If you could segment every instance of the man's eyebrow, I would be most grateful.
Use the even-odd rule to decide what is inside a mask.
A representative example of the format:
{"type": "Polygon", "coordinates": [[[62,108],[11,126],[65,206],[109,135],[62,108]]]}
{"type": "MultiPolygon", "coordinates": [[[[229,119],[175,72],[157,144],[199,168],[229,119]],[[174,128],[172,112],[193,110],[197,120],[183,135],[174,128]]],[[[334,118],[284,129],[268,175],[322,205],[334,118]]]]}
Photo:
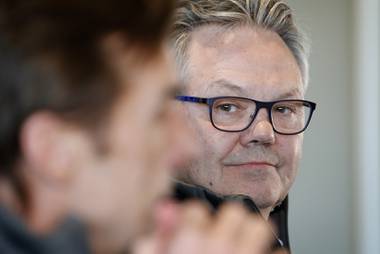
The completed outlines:
{"type": "Polygon", "coordinates": [[[221,79],[211,82],[207,88],[207,90],[225,88],[235,92],[237,94],[242,96],[247,93],[244,88],[241,87],[232,83],[227,80],[223,79],[221,79]]]}

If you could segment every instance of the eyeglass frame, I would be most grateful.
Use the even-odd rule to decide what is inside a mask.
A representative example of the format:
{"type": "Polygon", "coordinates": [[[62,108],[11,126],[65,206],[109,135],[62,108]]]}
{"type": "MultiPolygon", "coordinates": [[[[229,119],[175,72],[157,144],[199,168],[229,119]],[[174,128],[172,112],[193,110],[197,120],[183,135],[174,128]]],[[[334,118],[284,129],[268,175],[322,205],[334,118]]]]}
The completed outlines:
{"type": "Polygon", "coordinates": [[[261,101],[249,98],[236,96],[222,96],[206,98],[190,96],[177,95],[174,99],[184,102],[190,102],[194,103],[207,104],[209,108],[209,114],[210,120],[213,126],[218,130],[225,132],[241,132],[247,130],[251,126],[255,119],[259,111],[263,108],[267,109],[269,121],[272,127],[273,131],[279,134],[284,135],[296,135],[301,133],[305,131],[309,125],[313,114],[316,108],[316,103],[306,100],[294,99],[290,99],[271,101],[261,101]],[[212,113],[213,105],[216,100],[221,99],[230,99],[242,99],[252,101],[254,102],[256,106],[255,111],[251,120],[248,125],[244,128],[240,130],[228,130],[222,129],[216,126],[213,120],[212,113]],[[299,131],[292,133],[285,133],[277,131],[273,123],[272,114],[272,108],[276,103],[283,102],[288,102],[291,101],[295,101],[310,105],[310,112],[308,120],[307,120],[303,129],[299,131]]]}

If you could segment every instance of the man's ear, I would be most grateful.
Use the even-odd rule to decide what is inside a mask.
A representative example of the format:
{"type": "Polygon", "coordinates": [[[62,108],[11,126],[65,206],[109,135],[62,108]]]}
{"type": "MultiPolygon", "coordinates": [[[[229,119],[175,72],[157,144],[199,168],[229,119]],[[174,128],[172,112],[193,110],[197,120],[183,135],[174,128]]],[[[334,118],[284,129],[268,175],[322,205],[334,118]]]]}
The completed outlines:
{"type": "Polygon", "coordinates": [[[76,128],[54,114],[49,112],[38,112],[31,115],[25,122],[21,131],[20,142],[23,160],[29,170],[33,170],[33,173],[42,180],[57,184],[64,184],[70,179],[71,175],[76,168],[77,156],[77,151],[81,149],[78,145],[80,144],[78,138],[78,128],[76,128]]]}

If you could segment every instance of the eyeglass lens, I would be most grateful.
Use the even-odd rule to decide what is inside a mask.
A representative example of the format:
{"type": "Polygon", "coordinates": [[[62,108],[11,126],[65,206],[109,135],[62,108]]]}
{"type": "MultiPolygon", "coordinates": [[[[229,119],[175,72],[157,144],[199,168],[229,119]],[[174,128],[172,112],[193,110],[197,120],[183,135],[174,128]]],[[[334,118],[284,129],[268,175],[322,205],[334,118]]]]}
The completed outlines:
{"type": "MultiPolygon", "coordinates": [[[[229,131],[239,131],[245,129],[251,124],[253,117],[257,114],[256,110],[257,106],[255,102],[249,99],[241,98],[218,98],[213,102],[211,116],[213,123],[218,129],[229,131]]],[[[271,120],[273,127],[277,132],[284,133],[295,133],[301,131],[305,128],[311,113],[311,106],[306,102],[294,100],[287,101],[280,101],[272,105],[270,114],[271,114],[271,120]]]]}

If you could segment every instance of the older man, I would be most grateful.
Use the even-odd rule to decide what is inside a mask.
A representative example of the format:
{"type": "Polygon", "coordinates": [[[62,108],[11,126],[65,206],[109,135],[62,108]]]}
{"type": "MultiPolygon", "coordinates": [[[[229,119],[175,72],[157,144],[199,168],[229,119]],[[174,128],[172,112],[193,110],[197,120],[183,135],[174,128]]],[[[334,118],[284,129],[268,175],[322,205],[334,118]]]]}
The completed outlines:
{"type": "Polygon", "coordinates": [[[287,195],[296,177],[302,150],[303,132],[307,128],[316,105],[312,102],[304,99],[308,81],[308,66],[306,45],[303,37],[294,22],[292,12],[285,2],[278,0],[184,0],[179,3],[172,37],[180,76],[185,82],[182,94],[176,98],[183,102],[181,107],[189,125],[196,131],[201,156],[179,172],[178,179],[184,182],[205,188],[206,194],[194,194],[207,199],[210,195],[209,190],[223,196],[240,194],[248,196],[254,201],[264,218],[271,218],[278,226],[280,243],[289,248],[287,228],[287,195]]]}

